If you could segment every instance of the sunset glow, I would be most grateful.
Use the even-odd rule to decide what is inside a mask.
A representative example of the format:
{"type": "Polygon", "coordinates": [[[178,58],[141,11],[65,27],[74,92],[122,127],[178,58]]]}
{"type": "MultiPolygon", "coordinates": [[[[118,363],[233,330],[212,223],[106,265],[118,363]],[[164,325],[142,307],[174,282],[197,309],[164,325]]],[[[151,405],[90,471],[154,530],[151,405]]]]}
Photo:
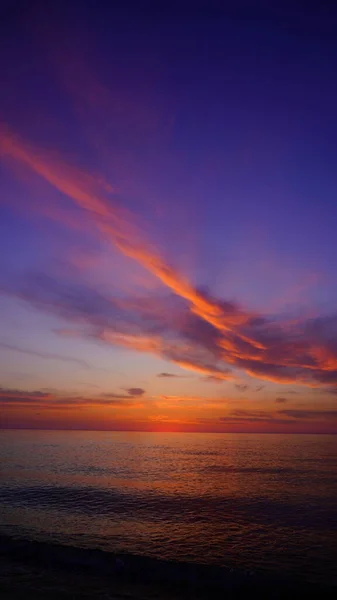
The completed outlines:
{"type": "MultiPolygon", "coordinates": [[[[209,73],[203,52],[215,53],[217,47],[195,51],[189,62],[179,61],[179,45],[196,44],[193,36],[173,41],[163,30],[162,46],[158,42],[158,31],[134,30],[131,45],[99,23],[101,39],[78,26],[73,37],[71,23],[55,17],[52,33],[38,16],[23,19],[20,57],[11,38],[3,71],[6,91],[0,98],[1,257],[0,262],[0,384],[1,428],[230,432],[337,433],[336,202],[336,173],[328,166],[333,150],[322,160],[322,140],[310,116],[316,101],[323,121],[336,110],[334,103],[325,107],[323,91],[330,89],[330,77],[317,67],[302,83],[301,94],[296,91],[296,71],[285,51],[280,77],[272,80],[263,48],[251,84],[247,83],[245,68],[237,66],[235,79],[229,62],[209,73]],[[275,100],[264,113],[264,96],[286,97],[282,106],[275,100]],[[207,83],[205,93],[197,87],[202,75],[207,83]],[[304,101],[308,110],[298,112],[304,101]]],[[[228,55],[239,65],[242,39],[230,38],[228,55]]],[[[336,132],[331,130],[328,146],[333,146],[336,132]]]]}

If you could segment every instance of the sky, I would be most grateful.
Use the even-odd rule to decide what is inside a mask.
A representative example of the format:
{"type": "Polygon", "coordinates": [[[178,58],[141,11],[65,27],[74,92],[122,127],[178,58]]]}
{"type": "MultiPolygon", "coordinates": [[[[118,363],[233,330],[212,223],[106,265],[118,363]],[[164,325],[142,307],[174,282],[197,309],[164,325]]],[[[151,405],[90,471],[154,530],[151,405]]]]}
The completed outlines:
{"type": "Polygon", "coordinates": [[[92,2],[3,2],[0,39],[0,426],[6,428],[289,433],[337,433],[337,214],[336,11],[327,3],[301,3],[239,2],[225,8],[184,10],[182,2],[161,10],[119,9],[92,2]]]}

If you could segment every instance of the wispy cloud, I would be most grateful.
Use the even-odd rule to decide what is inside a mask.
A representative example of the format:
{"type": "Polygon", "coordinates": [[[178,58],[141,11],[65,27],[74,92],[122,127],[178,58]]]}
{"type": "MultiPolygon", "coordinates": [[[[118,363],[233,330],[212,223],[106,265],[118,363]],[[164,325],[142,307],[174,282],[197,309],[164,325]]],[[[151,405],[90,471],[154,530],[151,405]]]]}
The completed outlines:
{"type": "Polygon", "coordinates": [[[318,410],[296,409],[283,409],[285,410],[279,411],[279,413],[291,418],[296,419],[300,419],[305,420],[310,419],[321,420],[319,419],[328,420],[337,420],[337,410],[318,410]]]}
{"type": "Polygon", "coordinates": [[[257,419],[267,421],[275,419],[275,414],[267,411],[259,410],[253,410],[237,409],[230,412],[230,417],[235,418],[246,420],[257,419]]]}
{"type": "Polygon", "coordinates": [[[325,421],[337,421],[337,410],[317,410],[295,409],[284,409],[273,412],[264,410],[252,410],[239,409],[231,411],[227,416],[220,417],[220,421],[224,423],[235,423],[239,424],[250,423],[265,423],[271,427],[274,425],[290,425],[295,422],[302,423],[321,423],[325,421]]]}
{"type": "Polygon", "coordinates": [[[288,401],[287,398],[283,397],[276,397],[275,400],[276,403],[286,403],[288,401]]]}
{"type": "Polygon", "coordinates": [[[164,372],[157,374],[157,377],[160,378],[180,378],[184,376],[182,376],[170,373],[164,372]]]}
{"type": "Polygon", "coordinates": [[[0,387],[0,403],[3,407],[16,406],[38,407],[40,409],[56,409],[66,407],[72,407],[76,408],[94,406],[124,408],[129,408],[142,406],[141,401],[137,398],[142,394],[130,394],[126,395],[116,393],[95,395],[91,396],[74,395],[51,392],[44,392],[40,390],[29,391],[16,389],[12,389],[0,387]]]}
{"type": "Polygon", "coordinates": [[[51,353],[47,351],[39,351],[31,349],[21,347],[13,344],[9,344],[4,342],[0,342],[0,348],[5,350],[27,355],[34,356],[40,358],[44,360],[56,360],[65,362],[69,363],[70,362],[74,363],[86,369],[90,369],[90,365],[84,360],[73,357],[66,356],[55,353],[51,353]]]}
{"type": "Polygon", "coordinates": [[[224,380],[225,379],[216,375],[208,375],[210,376],[203,377],[202,376],[201,381],[208,383],[214,383],[218,384],[223,383],[224,380]]]}
{"type": "Polygon", "coordinates": [[[86,212],[97,235],[110,242],[124,255],[131,258],[157,278],[168,290],[167,300],[174,308],[172,318],[171,311],[163,311],[160,306],[155,312],[139,299],[105,298],[82,284],[82,291],[69,283],[44,278],[44,287],[36,278],[26,282],[2,281],[0,286],[4,292],[14,294],[83,326],[83,333],[106,343],[116,344],[159,355],[186,369],[225,380],[232,378],[229,367],[237,368],[256,378],[287,384],[298,383],[312,387],[322,385],[337,387],[337,315],[291,322],[258,314],[233,302],[215,298],[208,291],[197,288],[163,258],[156,248],[148,242],[133,215],[112,200],[113,189],[103,181],[73,168],[61,161],[24,143],[3,126],[0,132],[0,148],[3,155],[29,168],[73,201],[77,207],[86,212]]]}
{"type": "Polygon", "coordinates": [[[23,390],[0,387],[0,401],[4,403],[7,402],[15,402],[20,400],[29,402],[32,401],[48,400],[53,396],[49,393],[41,390],[27,391],[23,390]]]}
{"type": "Polygon", "coordinates": [[[229,416],[220,417],[219,421],[224,424],[234,424],[240,426],[240,425],[255,424],[257,423],[262,424],[267,424],[271,428],[276,425],[285,425],[289,424],[289,420],[285,419],[276,419],[262,413],[261,414],[241,416],[237,415],[238,416],[227,415],[229,416]]]}

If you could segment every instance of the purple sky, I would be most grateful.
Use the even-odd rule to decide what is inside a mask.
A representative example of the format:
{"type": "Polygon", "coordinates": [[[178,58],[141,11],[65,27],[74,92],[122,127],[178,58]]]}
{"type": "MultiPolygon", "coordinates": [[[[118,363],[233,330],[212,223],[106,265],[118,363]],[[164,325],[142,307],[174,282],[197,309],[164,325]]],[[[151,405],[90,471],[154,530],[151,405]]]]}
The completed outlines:
{"type": "Polygon", "coordinates": [[[0,98],[0,398],[5,412],[3,426],[122,428],[182,428],[188,430],[337,431],[337,237],[337,170],[336,12],[323,7],[303,10],[299,4],[236,3],[236,8],[190,13],[172,5],[169,12],[141,14],[139,7],[127,14],[93,2],[56,3],[53,7],[36,2],[5,5],[0,34],[1,93],[0,98]]]}

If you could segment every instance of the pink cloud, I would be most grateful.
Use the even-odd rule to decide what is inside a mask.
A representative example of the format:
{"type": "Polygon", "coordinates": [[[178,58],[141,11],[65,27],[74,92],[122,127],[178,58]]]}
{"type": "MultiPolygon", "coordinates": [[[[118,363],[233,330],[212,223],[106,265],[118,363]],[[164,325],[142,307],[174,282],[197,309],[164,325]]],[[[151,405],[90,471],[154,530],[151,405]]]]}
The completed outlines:
{"type": "Polygon", "coordinates": [[[234,377],[229,368],[237,368],[256,378],[281,383],[300,383],[311,387],[337,384],[337,317],[298,320],[292,322],[257,314],[232,302],[217,299],[205,290],[198,289],[181,273],[166,261],[155,247],[147,239],[132,213],[113,202],[113,189],[100,178],[94,177],[69,166],[63,161],[23,142],[3,126],[0,132],[0,147],[2,155],[30,169],[71,200],[79,208],[85,212],[98,236],[114,245],[123,255],[132,259],[155,277],[167,289],[168,293],[179,300],[172,313],[162,308],[160,302],[145,300],[95,297],[93,307],[87,302],[92,291],[84,287],[79,295],[69,299],[56,282],[50,283],[49,297],[46,291],[30,285],[25,290],[3,286],[5,293],[14,293],[49,310],[57,311],[66,318],[89,326],[89,336],[105,342],[159,355],[186,369],[224,380],[234,377]]]}

